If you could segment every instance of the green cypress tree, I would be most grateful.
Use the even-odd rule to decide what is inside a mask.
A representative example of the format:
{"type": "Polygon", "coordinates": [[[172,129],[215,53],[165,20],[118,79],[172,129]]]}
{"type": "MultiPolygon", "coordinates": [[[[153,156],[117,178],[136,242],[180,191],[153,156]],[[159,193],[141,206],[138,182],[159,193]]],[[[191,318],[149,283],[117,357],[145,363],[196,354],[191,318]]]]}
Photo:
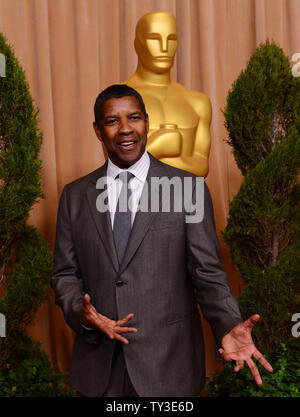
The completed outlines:
{"type": "Polygon", "coordinates": [[[73,394],[65,386],[65,377],[61,374],[55,375],[48,356],[39,343],[32,340],[26,332],[26,327],[32,324],[38,308],[46,298],[46,291],[49,286],[52,264],[52,254],[36,229],[26,223],[31,207],[42,197],[41,180],[41,163],[39,153],[42,141],[42,134],[38,127],[37,115],[24,73],[13,53],[4,36],[0,32],[0,52],[5,58],[5,76],[0,78],[0,264],[1,272],[0,295],[0,312],[5,319],[5,337],[0,337],[0,396],[63,396],[73,394]]]}
{"type": "Polygon", "coordinates": [[[291,329],[293,325],[291,319],[294,313],[300,313],[300,198],[299,179],[300,157],[300,80],[292,75],[290,64],[288,59],[277,45],[268,41],[259,47],[248,63],[246,70],[241,72],[228,95],[224,115],[229,137],[227,141],[232,148],[237,165],[245,177],[239,191],[230,204],[229,219],[223,236],[231,251],[233,262],[237,264],[246,285],[239,297],[242,314],[245,319],[255,313],[261,314],[261,320],[253,331],[256,344],[261,351],[266,353],[274,368],[273,375],[262,371],[264,384],[261,388],[255,387],[250,371],[245,369],[238,375],[232,375],[233,364],[226,364],[223,371],[213,377],[207,387],[207,391],[210,395],[251,396],[300,396],[299,380],[300,374],[300,347],[299,340],[292,336],[291,329]]]}

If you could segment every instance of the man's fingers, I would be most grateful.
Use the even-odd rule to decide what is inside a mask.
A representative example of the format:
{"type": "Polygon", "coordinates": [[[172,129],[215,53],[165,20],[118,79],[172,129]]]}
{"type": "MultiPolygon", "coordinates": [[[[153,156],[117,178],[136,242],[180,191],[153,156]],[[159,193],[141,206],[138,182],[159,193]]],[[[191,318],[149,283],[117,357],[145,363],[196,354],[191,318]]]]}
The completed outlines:
{"type": "Polygon", "coordinates": [[[133,318],[134,314],[130,313],[125,317],[117,321],[115,326],[113,328],[114,331],[118,333],[127,333],[125,332],[135,333],[139,331],[136,328],[132,327],[124,327],[125,324],[133,318]]]}
{"type": "Polygon", "coordinates": [[[83,309],[84,313],[90,316],[90,318],[94,318],[95,320],[97,319],[99,315],[94,307],[90,304],[86,304],[82,306],[82,311],[83,309]]]}
{"type": "Polygon", "coordinates": [[[122,336],[121,336],[113,331],[113,330],[107,328],[103,331],[108,335],[109,338],[113,340],[117,340],[122,342],[126,344],[128,344],[128,340],[122,336]]]}
{"type": "Polygon", "coordinates": [[[122,326],[128,322],[134,315],[131,313],[129,314],[125,317],[124,318],[117,321],[116,323],[118,326],[122,326]]]}
{"type": "Polygon", "coordinates": [[[86,314],[88,314],[90,324],[97,328],[107,335],[110,339],[114,339],[126,344],[130,343],[126,338],[120,335],[120,333],[137,333],[138,329],[131,327],[123,327],[133,316],[132,312],[122,319],[118,320],[117,322],[106,317],[97,312],[93,306],[89,303],[90,299],[89,295],[85,293],[84,300],[83,309],[86,314]]]}
{"type": "Polygon", "coordinates": [[[108,336],[110,339],[119,341],[125,344],[129,344],[129,340],[119,334],[110,329],[105,329],[104,331],[108,336]]]}
{"type": "Polygon", "coordinates": [[[83,304],[85,305],[90,303],[90,298],[89,294],[86,293],[84,296],[83,300],[83,304]]]}
{"type": "Polygon", "coordinates": [[[137,333],[138,331],[138,329],[131,327],[124,327],[116,326],[112,329],[116,332],[119,333],[124,333],[128,332],[133,333],[137,333]]]}
{"type": "Polygon", "coordinates": [[[92,307],[90,303],[90,298],[89,294],[86,293],[83,298],[82,307],[83,310],[87,312],[89,312],[90,307],[92,307]]]}
{"type": "Polygon", "coordinates": [[[258,350],[256,350],[253,355],[254,358],[259,361],[259,362],[267,371],[272,372],[273,372],[273,369],[271,365],[265,358],[258,350]]]}
{"type": "Polygon", "coordinates": [[[236,365],[234,369],[235,372],[239,372],[240,370],[244,368],[244,361],[242,360],[237,360],[236,363],[236,365]]]}
{"type": "Polygon", "coordinates": [[[257,367],[254,362],[251,358],[250,358],[246,360],[246,362],[254,378],[257,385],[262,385],[262,380],[257,367]]]}
{"type": "Polygon", "coordinates": [[[257,314],[255,314],[251,316],[244,322],[244,326],[251,330],[258,322],[260,318],[261,317],[257,314]]]}
{"type": "Polygon", "coordinates": [[[114,338],[119,341],[127,345],[129,344],[129,343],[128,339],[127,339],[119,334],[116,334],[114,338]]]}
{"type": "Polygon", "coordinates": [[[93,325],[95,324],[90,321],[95,321],[96,317],[94,313],[94,308],[90,303],[90,298],[89,294],[85,294],[83,298],[81,314],[81,318],[84,325],[89,326],[93,325]]]}

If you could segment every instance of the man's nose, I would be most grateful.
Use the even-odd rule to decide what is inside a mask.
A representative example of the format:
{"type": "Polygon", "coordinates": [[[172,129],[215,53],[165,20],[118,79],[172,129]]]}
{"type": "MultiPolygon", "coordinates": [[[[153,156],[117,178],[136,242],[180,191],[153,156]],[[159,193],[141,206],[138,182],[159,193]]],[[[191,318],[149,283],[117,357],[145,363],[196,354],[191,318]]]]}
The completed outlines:
{"type": "Polygon", "coordinates": [[[129,122],[128,119],[121,119],[119,123],[119,133],[124,134],[128,134],[132,132],[133,131],[132,127],[129,122]]]}

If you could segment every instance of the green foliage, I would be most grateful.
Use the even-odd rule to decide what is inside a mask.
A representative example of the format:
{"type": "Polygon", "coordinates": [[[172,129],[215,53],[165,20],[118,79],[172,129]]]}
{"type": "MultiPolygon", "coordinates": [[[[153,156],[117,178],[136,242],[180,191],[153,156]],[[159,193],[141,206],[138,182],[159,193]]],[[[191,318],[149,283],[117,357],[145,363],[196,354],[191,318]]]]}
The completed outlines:
{"type": "Polygon", "coordinates": [[[233,152],[238,166],[244,175],[272,152],[275,146],[285,137],[289,134],[291,128],[300,115],[300,100],[299,79],[292,76],[290,64],[288,59],[277,45],[268,42],[259,47],[248,63],[247,67],[239,76],[228,95],[224,113],[225,117],[225,123],[229,137],[228,142],[233,148],[233,152]]]}
{"type": "Polygon", "coordinates": [[[71,395],[73,391],[68,391],[65,386],[65,376],[61,374],[55,375],[48,358],[41,346],[29,338],[26,331],[26,326],[33,324],[34,318],[38,309],[46,298],[46,291],[49,285],[52,268],[52,253],[35,228],[26,224],[29,213],[33,205],[42,197],[41,182],[41,162],[38,157],[42,141],[42,134],[38,128],[37,112],[34,108],[28,85],[23,71],[4,37],[0,34],[0,52],[6,57],[6,77],[0,78],[0,246],[0,269],[2,274],[0,284],[0,313],[4,314],[6,319],[6,337],[0,338],[0,396],[58,396],[71,395]]]}
{"type": "Polygon", "coordinates": [[[248,370],[243,370],[239,376],[232,374],[233,365],[227,364],[221,373],[212,378],[207,388],[209,393],[238,396],[242,395],[275,396],[298,395],[293,387],[296,382],[292,373],[293,355],[299,358],[299,341],[291,340],[291,318],[294,313],[299,312],[300,298],[300,196],[299,178],[300,158],[300,80],[293,77],[288,59],[280,48],[274,44],[267,43],[259,47],[250,60],[246,70],[241,72],[228,95],[226,107],[224,113],[229,136],[228,143],[232,146],[237,165],[245,176],[239,191],[230,203],[229,218],[223,236],[230,249],[233,261],[238,267],[246,284],[239,298],[242,315],[246,318],[255,313],[260,314],[261,320],[254,328],[253,333],[256,344],[261,351],[266,352],[275,368],[272,375],[263,372],[264,388],[249,387],[249,380],[253,378],[248,370]],[[292,389],[288,390],[282,381],[290,381],[292,389]]]}
{"type": "Polygon", "coordinates": [[[23,71],[19,65],[11,49],[7,44],[4,37],[0,34],[0,52],[6,56],[6,77],[0,79],[0,177],[1,181],[0,194],[0,240],[1,244],[0,261],[2,265],[9,251],[10,243],[19,224],[22,224],[27,217],[32,206],[42,195],[40,179],[41,162],[38,157],[43,136],[37,127],[37,113],[34,108],[28,85],[23,71]]]}
{"type": "Polygon", "coordinates": [[[269,373],[259,365],[259,371],[263,379],[263,383],[260,387],[256,385],[250,370],[246,367],[237,373],[234,370],[235,363],[230,362],[225,365],[223,371],[211,376],[207,380],[208,382],[205,389],[208,396],[213,397],[300,397],[300,343],[295,339],[290,339],[288,346],[282,343],[278,351],[270,355],[265,355],[273,367],[273,372],[269,373]]]}
{"type": "Polygon", "coordinates": [[[289,322],[291,316],[300,304],[300,266],[299,227],[300,223],[299,190],[297,179],[300,163],[300,126],[296,127],[291,132],[267,157],[248,172],[238,193],[230,204],[229,218],[224,235],[225,242],[229,245],[233,260],[238,266],[247,285],[240,297],[240,302],[245,318],[258,311],[263,318],[253,331],[259,335],[258,344],[275,351],[283,336],[290,337],[289,322]]]}
{"type": "Polygon", "coordinates": [[[36,311],[45,299],[45,291],[49,285],[48,278],[52,269],[52,264],[51,253],[34,227],[25,226],[15,235],[14,250],[14,257],[8,260],[7,269],[7,274],[6,295],[3,299],[2,306],[2,310],[6,317],[8,323],[9,331],[12,332],[20,325],[20,317],[23,326],[32,324],[36,311]],[[18,297],[18,304],[13,302],[18,297]]]}
{"type": "Polygon", "coordinates": [[[274,265],[279,255],[283,252],[285,248],[293,243],[299,235],[299,205],[299,188],[296,183],[300,162],[300,143],[299,139],[300,125],[299,130],[295,130],[268,155],[265,160],[260,163],[247,174],[237,196],[233,200],[230,205],[230,215],[224,236],[226,241],[230,246],[235,261],[242,269],[244,264],[249,265],[255,257],[255,265],[264,269],[269,265],[274,265]],[[291,219],[295,220],[291,225],[291,219]]]}
{"type": "Polygon", "coordinates": [[[75,392],[72,388],[67,388],[65,375],[61,373],[55,375],[48,357],[38,342],[33,342],[23,333],[21,350],[26,351],[26,359],[18,362],[14,361],[14,363],[7,362],[0,372],[0,397],[68,397],[75,396],[75,392]]]}

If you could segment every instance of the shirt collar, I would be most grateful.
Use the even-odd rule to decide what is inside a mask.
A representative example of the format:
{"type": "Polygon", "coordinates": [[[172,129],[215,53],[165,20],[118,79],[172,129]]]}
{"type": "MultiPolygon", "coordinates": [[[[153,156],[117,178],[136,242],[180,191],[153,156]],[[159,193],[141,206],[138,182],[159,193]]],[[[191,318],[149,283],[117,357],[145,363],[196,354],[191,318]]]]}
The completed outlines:
{"type": "MultiPolygon", "coordinates": [[[[132,173],[139,180],[144,183],[146,179],[150,165],[150,159],[147,151],[145,151],[138,161],[128,168],[128,171],[132,173]]],[[[111,178],[116,179],[117,175],[122,171],[126,171],[125,170],[120,168],[117,166],[108,158],[107,175],[109,177],[113,177],[111,178]]]]}

